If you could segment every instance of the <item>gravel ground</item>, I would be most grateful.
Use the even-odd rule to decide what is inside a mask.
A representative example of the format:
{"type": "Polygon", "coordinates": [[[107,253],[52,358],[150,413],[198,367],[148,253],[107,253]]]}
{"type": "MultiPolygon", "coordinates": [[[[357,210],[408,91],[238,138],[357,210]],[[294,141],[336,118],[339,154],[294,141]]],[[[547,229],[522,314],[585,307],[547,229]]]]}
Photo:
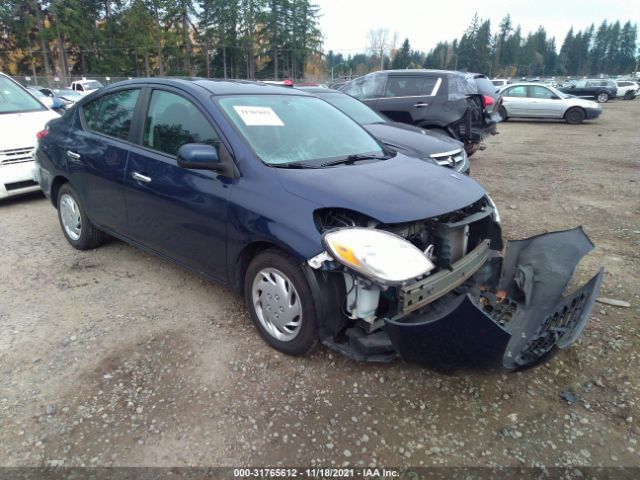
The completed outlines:
{"type": "Polygon", "coordinates": [[[640,320],[640,224],[639,101],[606,103],[602,119],[579,126],[509,121],[473,160],[472,174],[489,189],[501,210],[506,237],[515,238],[582,225],[598,247],[583,260],[577,275],[582,283],[603,263],[607,270],[601,295],[631,302],[630,309],[596,304],[590,324],[579,342],[544,366],[527,372],[471,371],[446,375],[407,364],[375,365],[354,362],[321,348],[305,359],[287,357],[266,346],[256,334],[240,298],[172,264],[115,240],[92,252],[76,252],[63,240],[53,208],[40,194],[0,203],[0,326],[0,466],[84,465],[225,466],[253,465],[510,466],[639,465],[640,320]]]}

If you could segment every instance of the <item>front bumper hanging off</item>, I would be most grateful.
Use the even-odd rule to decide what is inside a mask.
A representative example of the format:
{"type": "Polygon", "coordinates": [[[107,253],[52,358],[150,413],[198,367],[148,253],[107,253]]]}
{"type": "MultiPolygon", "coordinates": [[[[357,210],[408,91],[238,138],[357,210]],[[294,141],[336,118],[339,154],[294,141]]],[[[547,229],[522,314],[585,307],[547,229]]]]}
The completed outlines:
{"type": "MultiPolygon", "coordinates": [[[[499,362],[506,368],[514,369],[532,366],[548,359],[556,352],[567,347],[577,340],[588,320],[602,280],[603,269],[571,295],[563,296],[580,259],[594,247],[580,227],[572,230],[549,233],[522,240],[508,242],[506,255],[491,257],[468,280],[464,269],[474,268],[474,258],[467,258],[467,267],[446,273],[465,287],[454,291],[428,307],[396,319],[386,319],[384,329],[395,351],[406,360],[433,366],[489,365],[499,362]]],[[[486,254],[480,249],[476,252],[475,263],[486,254]]],[[[404,306],[411,310],[411,306],[405,302],[404,306]]],[[[407,293],[415,295],[415,290],[407,293]]]]}

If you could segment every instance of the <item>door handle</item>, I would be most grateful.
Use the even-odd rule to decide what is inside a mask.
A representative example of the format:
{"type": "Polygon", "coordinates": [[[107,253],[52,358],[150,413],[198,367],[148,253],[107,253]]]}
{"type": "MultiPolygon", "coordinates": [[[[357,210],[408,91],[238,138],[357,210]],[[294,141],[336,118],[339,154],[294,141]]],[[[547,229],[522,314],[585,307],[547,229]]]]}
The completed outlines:
{"type": "Polygon", "coordinates": [[[67,151],[66,153],[68,158],[74,161],[76,161],[80,160],[81,156],[81,155],[72,151],[67,151]]]}
{"type": "Polygon", "coordinates": [[[419,108],[427,107],[428,105],[428,104],[423,102],[419,102],[415,104],[412,106],[419,108]]]}
{"type": "Polygon", "coordinates": [[[137,172],[133,172],[131,176],[135,180],[146,183],[150,183],[152,179],[149,177],[141,174],[137,172]]]}

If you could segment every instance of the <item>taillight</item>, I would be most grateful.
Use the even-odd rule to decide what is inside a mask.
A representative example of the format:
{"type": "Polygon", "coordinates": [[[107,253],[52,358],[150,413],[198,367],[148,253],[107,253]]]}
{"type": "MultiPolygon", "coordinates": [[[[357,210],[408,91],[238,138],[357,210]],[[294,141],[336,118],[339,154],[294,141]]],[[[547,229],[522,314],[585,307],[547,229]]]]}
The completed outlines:
{"type": "Polygon", "coordinates": [[[494,101],[492,97],[485,95],[483,95],[483,105],[485,108],[490,106],[494,104],[494,101]]]}
{"type": "Polygon", "coordinates": [[[49,132],[48,129],[44,129],[36,133],[36,137],[38,141],[39,141],[43,139],[47,136],[49,132]]]}

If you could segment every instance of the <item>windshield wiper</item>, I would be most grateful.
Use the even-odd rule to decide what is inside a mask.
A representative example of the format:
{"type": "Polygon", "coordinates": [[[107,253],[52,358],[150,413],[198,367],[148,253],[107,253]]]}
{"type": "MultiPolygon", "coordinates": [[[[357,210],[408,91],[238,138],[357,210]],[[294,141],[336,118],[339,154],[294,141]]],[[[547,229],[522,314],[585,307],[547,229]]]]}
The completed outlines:
{"type": "Polygon", "coordinates": [[[371,154],[353,154],[339,159],[327,162],[321,164],[320,167],[330,166],[342,164],[352,164],[357,161],[366,160],[389,160],[390,156],[377,155],[371,154]]]}
{"type": "Polygon", "coordinates": [[[317,166],[300,162],[291,162],[289,163],[275,164],[271,164],[269,165],[276,168],[299,169],[311,169],[320,168],[317,166]]]}

